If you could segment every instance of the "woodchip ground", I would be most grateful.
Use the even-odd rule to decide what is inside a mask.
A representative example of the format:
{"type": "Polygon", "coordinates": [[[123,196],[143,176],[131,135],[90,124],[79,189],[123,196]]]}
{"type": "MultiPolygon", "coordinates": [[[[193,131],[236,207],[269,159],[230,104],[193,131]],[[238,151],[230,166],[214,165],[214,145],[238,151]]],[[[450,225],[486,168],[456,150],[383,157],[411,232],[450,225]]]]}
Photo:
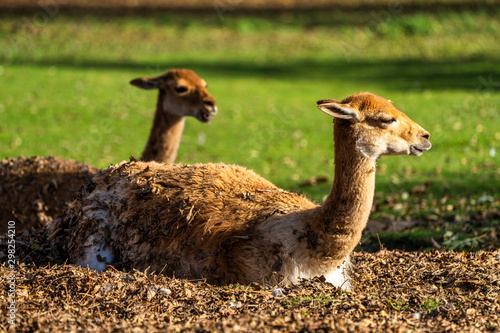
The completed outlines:
{"type": "MultiPolygon", "coordinates": [[[[409,252],[382,250],[375,253],[358,252],[353,255],[355,265],[353,276],[355,290],[344,293],[319,277],[286,286],[277,285],[271,288],[265,288],[257,284],[249,285],[214,286],[201,281],[190,281],[141,271],[122,272],[109,266],[104,272],[99,273],[64,263],[64,255],[52,252],[44,235],[23,234],[17,236],[17,257],[19,261],[15,282],[16,304],[16,326],[9,325],[6,310],[10,303],[7,294],[11,280],[5,279],[12,274],[5,263],[0,267],[3,293],[0,302],[3,314],[0,318],[0,330],[10,332],[80,332],[146,332],[165,331],[202,332],[467,332],[500,332],[500,251],[468,253],[448,252],[409,252]]],[[[6,263],[7,249],[5,235],[1,241],[0,260],[6,263]]]]}

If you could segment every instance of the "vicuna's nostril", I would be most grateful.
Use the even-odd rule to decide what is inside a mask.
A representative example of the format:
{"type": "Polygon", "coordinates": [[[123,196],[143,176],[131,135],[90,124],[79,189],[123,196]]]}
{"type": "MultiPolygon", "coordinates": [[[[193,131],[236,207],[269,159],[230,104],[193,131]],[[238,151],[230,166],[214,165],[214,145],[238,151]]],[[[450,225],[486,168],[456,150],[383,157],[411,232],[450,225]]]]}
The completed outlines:
{"type": "Polygon", "coordinates": [[[214,106],[213,102],[209,101],[204,101],[203,104],[207,107],[212,107],[214,106]]]}
{"type": "Polygon", "coordinates": [[[430,133],[426,132],[426,133],[421,136],[426,139],[430,139],[430,133]]]}

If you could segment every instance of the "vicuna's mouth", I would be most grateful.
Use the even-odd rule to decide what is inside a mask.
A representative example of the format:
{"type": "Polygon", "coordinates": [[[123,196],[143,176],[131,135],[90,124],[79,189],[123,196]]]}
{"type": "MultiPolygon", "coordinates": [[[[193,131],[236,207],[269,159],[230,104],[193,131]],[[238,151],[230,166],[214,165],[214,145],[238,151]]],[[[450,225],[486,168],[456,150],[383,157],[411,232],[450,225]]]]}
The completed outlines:
{"type": "Polygon", "coordinates": [[[429,141],[427,144],[417,146],[415,145],[411,145],[410,148],[410,154],[413,155],[418,156],[422,155],[423,151],[427,151],[427,150],[431,149],[432,146],[429,141]]]}
{"type": "Polygon", "coordinates": [[[216,113],[212,111],[208,111],[204,110],[200,112],[201,121],[206,123],[210,122],[215,114],[216,113]]]}
{"type": "Polygon", "coordinates": [[[201,109],[199,114],[199,118],[202,122],[206,123],[210,122],[217,112],[217,108],[215,105],[207,109],[201,109]]]}

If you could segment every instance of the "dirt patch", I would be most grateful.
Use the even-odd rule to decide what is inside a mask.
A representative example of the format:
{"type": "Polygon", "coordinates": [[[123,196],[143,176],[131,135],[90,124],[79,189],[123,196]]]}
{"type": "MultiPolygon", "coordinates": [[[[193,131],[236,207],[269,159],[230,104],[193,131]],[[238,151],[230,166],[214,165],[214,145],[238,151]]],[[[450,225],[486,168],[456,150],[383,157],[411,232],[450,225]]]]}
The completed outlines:
{"type": "MultiPolygon", "coordinates": [[[[8,331],[39,331],[43,332],[70,331],[106,332],[111,331],[136,332],[162,330],[196,332],[232,331],[249,332],[299,331],[384,332],[487,332],[500,332],[500,251],[463,254],[454,252],[407,252],[382,250],[376,253],[353,253],[355,291],[342,292],[320,278],[304,281],[288,286],[278,285],[272,288],[265,288],[257,284],[246,286],[234,285],[221,287],[210,285],[202,281],[190,281],[137,271],[121,272],[109,266],[105,272],[99,273],[71,265],[61,264],[65,255],[51,253],[43,236],[22,234],[18,236],[17,254],[20,261],[16,268],[16,327],[10,326],[6,313],[9,299],[5,291],[0,301],[3,313],[0,319],[0,329],[8,331]]],[[[0,260],[6,261],[6,237],[2,237],[0,260]]],[[[12,273],[4,263],[0,268],[0,276],[7,277],[12,273]]],[[[9,280],[3,279],[3,290],[9,290],[9,280]]]]}

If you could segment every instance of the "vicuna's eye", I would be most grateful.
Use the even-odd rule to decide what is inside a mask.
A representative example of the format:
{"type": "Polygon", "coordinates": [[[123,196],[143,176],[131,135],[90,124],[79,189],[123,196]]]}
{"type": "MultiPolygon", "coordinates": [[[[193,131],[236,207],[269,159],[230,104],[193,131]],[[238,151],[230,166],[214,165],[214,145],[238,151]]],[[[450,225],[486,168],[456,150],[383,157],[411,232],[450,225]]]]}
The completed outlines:
{"type": "Polygon", "coordinates": [[[383,119],[380,119],[381,122],[385,124],[390,124],[397,121],[396,120],[395,118],[385,119],[381,118],[383,119]]]}
{"type": "Polygon", "coordinates": [[[188,91],[187,87],[183,86],[178,86],[173,89],[177,92],[175,93],[183,93],[188,91]]]}

